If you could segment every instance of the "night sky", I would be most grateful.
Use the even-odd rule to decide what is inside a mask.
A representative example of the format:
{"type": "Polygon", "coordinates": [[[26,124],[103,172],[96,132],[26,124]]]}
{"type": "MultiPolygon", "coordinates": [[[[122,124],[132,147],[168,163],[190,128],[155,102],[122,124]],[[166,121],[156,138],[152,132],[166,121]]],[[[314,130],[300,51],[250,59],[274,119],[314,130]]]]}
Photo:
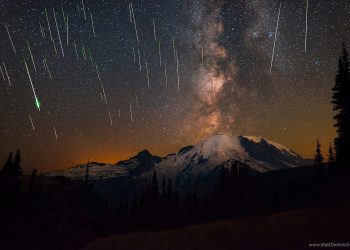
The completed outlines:
{"type": "Polygon", "coordinates": [[[330,101],[342,43],[350,42],[350,2],[346,0],[309,0],[307,44],[305,53],[306,0],[281,1],[263,0],[218,1],[202,0],[185,1],[175,0],[152,1],[148,0],[130,2],[126,1],[20,1],[6,0],[1,2],[0,51],[1,68],[5,77],[0,76],[0,110],[1,114],[0,131],[0,159],[4,162],[9,152],[20,148],[23,155],[23,166],[26,173],[37,167],[40,172],[67,167],[90,160],[105,162],[115,162],[129,157],[146,148],[153,154],[165,155],[213,134],[222,133],[237,135],[258,135],[274,140],[289,147],[305,157],[312,157],[318,136],[325,152],[329,142],[334,138],[333,113],[330,101]],[[270,75],[270,66],[280,2],[281,8],[272,70],[270,75]],[[27,65],[40,106],[38,111],[24,61],[27,65]],[[45,14],[45,7],[48,15],[53,41],[51,41],[45,14]],[[53,12],[55,12],[61,43],[58,34],[53,12]],[[12,38],[14,50],[7,32],[6,25],[12,38]],[[29,51],[28,43],[33,56],[34,65],[29,51]],[[4,63],[10,80],[6,77],[4,63]],[[68,23],[68,46],[67,41],[67,19],[68,23]],[[135,30],[135,22],[139,42],[135,30]],[[141,72],[139,65],[140,53],[141,72]]]}

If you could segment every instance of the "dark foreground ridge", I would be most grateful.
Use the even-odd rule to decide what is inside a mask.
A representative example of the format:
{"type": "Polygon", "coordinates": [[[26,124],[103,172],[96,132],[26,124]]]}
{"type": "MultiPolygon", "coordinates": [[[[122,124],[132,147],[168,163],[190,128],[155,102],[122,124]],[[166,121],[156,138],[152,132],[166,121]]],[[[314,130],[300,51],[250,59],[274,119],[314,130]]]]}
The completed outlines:
{"type": "MultiPolygon", "coordinates": [[[[311,166],[278,170],[254,176],[247,175],[245,171],[236,172],[238,168],[222,169],[216,183],[210,191],[200,195],[190,189],[184,193],[168,180],[159,182],[155,172],[145,185],[124,189],[121,195],[114,195],[108,185],[96,188],[94,182],[79,180],[72,180],[60,177],[34,176],[25,176],[21,178],[22,186],[21,191],[15,194],[1,193],[2,205],[0,209],[2,249],[78,249],[86,246],[90,249],[118,248],[125,249],[161,249],[169,242],[171,250],[180,247],[186,249],[197,249],[207,242],[207,249],[230,249],[231,244],[243,244],[250,236],[258,240],[240,249],[255,249],[256,244],[271,244],[278,247],[289,235],[293,238],[292,242],[296,249],[303,249],[311,240],[316,243],[322,240],[343,241],[347,230],[347,212],[350,202],[349,173],[332,170],[332,166],[324,164],[320,166],[311,166]],[[182,236],[183,242],[174,243],[182,236]],[[187,248],[184,244],[192,239],[187,248]],[[112,235],[120,235],[105,239],[104,238],[112,235]],[[138,246],[140,240],[145,242],[138,246]]],[[[238,169],[244,170],[244,166],[238,169]]]]}

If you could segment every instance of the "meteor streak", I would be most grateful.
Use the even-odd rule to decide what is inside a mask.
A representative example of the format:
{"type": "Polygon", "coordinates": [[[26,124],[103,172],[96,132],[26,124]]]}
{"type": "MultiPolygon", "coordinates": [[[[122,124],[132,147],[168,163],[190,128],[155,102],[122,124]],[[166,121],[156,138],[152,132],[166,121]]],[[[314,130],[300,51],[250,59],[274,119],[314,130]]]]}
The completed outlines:
{"type": "Polygon", "coordinates": [[[274,41],[272,54],[271,61],[270,69],[269,71],[271,76],[273,63],[274,58],[275,48],[277,37],[279,22],[280,17],[281,5],[281,1],[280,3],[278,15],[277,22],[276,26],[275,35],[274,41]]]}
{"type": "Polygon", "coordinates": [[[101,79],[100,76],[97,64],[95,64],[97,74],[99,81],[101,85],[102,90],[104,98],[106,104],[108,103],[107,100],[103,84],[101,79]]]}
{"type": "Polygon", "coordinates": [[[75,41],[75,39],[73,42],[74,44],[76,56],[78,61],[79,61],[79,58],[77,48],[75,41]]]}
{"type": "Polygon", "coordinates": [[[134,62],[136,62],[136,58],[135,49],[133,46],[133,58],[134,62]]]}
{"type": "Polygon", "coordinates": [[[86,17],[86,13],[84,4],[83,0],[81,1],[82,5],[82,8],[84,16],[85,22],[87,18],[86,17]]]}
{"type": "Polygon", "coordinates": [[[99,81],[101,81],[101,79],[99,73],[98,67],[97,64],[95,64],[97,76],[99,81]]]}
{"type": "Polygon", "coordinates": [[[15,54],[16,54],[16,51],[13,43],[12,38],[9,31],[8,27],[5,22],[4,24],[8,34],[9,38],[10,41],[15,54]]]}
{"type": "Polygon", "coordinates": [[[212,77],[212,90],[213,98],[215,101],[215,88],[214,81],[214,77],[212,77]]]}
{"type": "Polygon", "coordinates": [[[135,19],[133,7],[132,3],[130,3],[131,9],[133,20],[135,32],[137,40],[137,42],[139,42],[138,31],[137,32],[137,27],[135,19]]]}
{"type": "Polygon", "coordinates": [[[47,10],[45,7],[45,11],[46,19],[48,27],[50,38],[53,44],[56,55],[57,53],[57,51],[56,47],[52,34],[49,20],[47,10]]]}
{"type": "Polygon", "coordinates": [[[202,48],[201,52],[201,56],[202,62],[203,64],[204,58],[204,49],[202,48]]]}
{"type": "Polygon", "coordinates": [[[136,100],[137,108],[140,109],[138,99],[136,95],[136,100]]]}
{"type": "Polygon", "coordinates": [[[86,61],[87,59],[85,48],[83,42],[82,45],[82,52],[84,60],[86,61]]]}
{"type": "Polygon", "coordinates": [[[110,125],[113,125],[111,114],[108,110],[108,113],[110,121],[110,125]]]}
{"type": "Polygon", "coordinates": [[[129,20],[131,24],[132,22],[132,14],[131,9],[131,5],[129,2],[129,20]]]}
{"type": "Polygon", "coordinates": [[[147,83],[149,88],[151,88],[150,83],[149,75],[148,66],[147,60],[145,60],[146,73],[147,77],[147,83]]]}
{"type": "Polygon", "coordinates": [[[166,65],[164,62],[164,66],[165,80],[165,86],[167,86],[168,79],[167,76],[167,70],[166,65]]]}
{"type": "Polygon", "coordinates": [[[157,41],[156,32],[156,28],[154,18],[153,19],[153,23],[154,37],[155,41],[157,41]]]}
{"type": "Polygon", "coordinates": [[[5,63],[3,61],[3,64],[5,72],[9,85],[11,86],[12,84],[9,76],[8,73],[5,63]]]}
{"type": "Polygon", "coordinates": [[[46,59],[45,56],[43,60],[44,64],[44,68],[45,66],[48,73],[51,80],[52,80],[52,78],[50,70],[48,66],[48,64],[46,59]]]}
{"type": "Polygon", "coordinates": [[[132,107],[130,103],[130,109],[129,107],[130,111],[130,115],[131,121],[133,123],[134,122],[133,117],[132,107]]]}
{"type": "Polygon", "coordinates": [[[27,40],[26,41],[27,45],[31,58],[34,69],[36,72],[36,68],[33,56],[31,50],[30,46],[27,40]]]}
{"type": "Polygon", "coordinates": [[[66,39],[67,37],[66,41],[67,47],[69,44],[69,26],[68,19],[68,15],[67,13],[66,22],[66,39]]]}
{"type": "Polygon", "coordinates": [[[308,26],[308,12],[309,2],[310,1],[306,0],[306,11],[305,26],[305,54],[307,51],[307,42],[308,26]]]}
{"type": "Polygon", "coordinates": [[[94,65],[92,55],[90,49],[89,51],[89,56],[92,67],[93,69],[94,67],[94,65]]]}
{"type": "Polygon", "coordinates": [[[177,51],[176,52],[176,67],[177,79],[177,83],[178,93],[180,90],[180,85],[179,70],[179,63],[177,51]]]}
{"type": "Polygon", "coordinates": [[[2,65],[0,65],[0,69],[3,80],[5,81],[5,77],[2,69],[2,65]]]}
{"type": "Polygon", "coordinates": [[[39,20],[39,25],[41,34],[43,39],[46,38],[45,35],[41,22],[39,20]]]}
{"type": "Polygon", "coordinates": [[[61,6],[61,10],[64,21],[65,26],[67,26],[67,23],[64,10],[62,4],[61,6]]]}
{"type": "Polygon", "coordinates": [[[162,63],[161,47],[160,41],[159,40],[158,53],[159,51],[159,55],[160,67],[162,63]]]}
{"type": "Polygon", "coordinates": [[[60,44],[62,55],[64,58],[64,53],[61,39],[58,25],[55,12],[55,11],[53,7],[54,21],[55,19],[56,29],[57,31],[60,44]]]}
{"type": "Polygon", "coordinates": [[[173,49],[174,59],[176,63],[176,55],[175,42],[174,36],[172,36],[172,41],[173,49]]]}
{"type": "Polygon", "coordinates": [[[29,70],[27,64],[25,60],[25,58],[23,58],[25,65],[29,80],[30,80],[30,82],[34,96],[35,100],[36,107],[37,107],[40,112],[40,103],[36,95],[36,94],[32,81],[29,70]]]}
{"type": "Polygon", "coordinates": [[[79,3],[77,3],[77,10],[80,17],[80,10],[79,3]]]}
{"type": "Polygon", "coordinates": [[[45,72],[47,72],[47,70],[45,62],[45,58],[43,59],[42,60],[44,67],[45,72]]]}
{"type": "Polygon", "coordinates": [[[29,116],[32,127],[33,131],[35,130],[35,129],[32,118],[29,112],[29,116]]]}
{"type": "Polygon", "coordinates": [[[93,18],[92,14],[90,14],[91,20],[91,24],[94,37],[96,37],[94,25],[93,18]]]}
{"type": "Polygon", "coordinates": [[[56,140],[58,139],[57,133],[55,125],[53,127],[56,140]]]}
{"type": "Polygon", "coordinates": [[[140,52],[138,48],[138,57],[139,67],[139,71],[143,70],[142,69],[141,60],[140,52]]]}

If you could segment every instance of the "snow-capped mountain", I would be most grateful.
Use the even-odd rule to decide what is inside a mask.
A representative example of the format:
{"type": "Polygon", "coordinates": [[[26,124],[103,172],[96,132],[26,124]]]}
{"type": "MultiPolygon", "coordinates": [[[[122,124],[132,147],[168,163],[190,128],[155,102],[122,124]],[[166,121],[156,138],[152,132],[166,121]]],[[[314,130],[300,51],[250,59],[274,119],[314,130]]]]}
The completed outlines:
{"type": "Polygon", "coordinates": [[[230,168],[235,161],[238,162],[247,163],[250,169],[251,174],[261,173],[273,170],[309,165],[310,161],[304,159],[297,154],[286,147],[275,142],[260,137],[250,136],[242,136],[234,137],[226,135],[216,135],[200,141],[197,145],[184,147],[176,154],[169,155],[163,158],[161,162],[155,166],[158,176],[168,176],[177,179],[179,183],[192,182],[198,182],[199,180],[216,173],[222,167],[230,168]]]}
{"type": "MultiPolygon", "coordinates": [[[[92,162],[89,163],[89,179],[107,178],[116,177],[128,176],[135,177],[141,175],[144,171],[149,171],[154,168],[156,164],[160,162],[162,158],[160,157],[151,155],[147,150],[145,150],[132,157],[129,159],[124,161],[120,161],[114,164],[111,164],[92,162]]],[[[50,172],[46,176],[63,176],[69,178],[76,179],[80,179],[85,177],[87,164],[80,165],[63,170],[50,172]]]]}
{"type": "MultiPolygon", "coordinates": [[[[117,165],[111,164],[102,163],[94,162],[90,162],[89,165],[89,177],[94,179],[97,178],[113,177],[118,176],[127,176],[128,172],[124,169],[117,165]]],[[[83,178],[85,177],[87,164],[84,164],[62,170],[55,171],[47,173],[46,175],[49,176],[61,176],[74,179],[78,179],[83,178]]]]}
{"type": "MultiPolygon", "coordinates": [[[[182,181],[193,179],[203,178],[217,172],[220,167],[230,167],[234,161],[243,162],[247,163],[250,168],[250,172],[254,174],[275,170],[300,166],[309,165],[310,161],[304,159],[294,152],[286,147],[275,142],[260,137],[250,136],[242,136],[214,135],[192,146],[188,146],[180,149],[178,153],[168,155],[162,158],[157,156],[152,155],[146,150],[125,161],[121,161],[115,164],[90,163],[89,174],[92,178],[102,178],[126,176],[135,177],[143,176],[146,177],[152,174],[154,169],[157,171],[158,176],[167,176],[182,181]]],[[[66,170],[52,172],[47,175],[52,176],[63,176],[71,178],[80,178],[85,177],[86,165],[80,165],[66,170]]]]}
{"type": "Polygon", "coordinates": [[[162,158],[157,156],[151,155],[148,150],[144,150],[128,160],[118,162],[116,165],[128,172],[129,176],[134,177],[140,176],[141,175],[145,172],[149,172],[151,170],[160,162],[161,162],[162,158]]]}

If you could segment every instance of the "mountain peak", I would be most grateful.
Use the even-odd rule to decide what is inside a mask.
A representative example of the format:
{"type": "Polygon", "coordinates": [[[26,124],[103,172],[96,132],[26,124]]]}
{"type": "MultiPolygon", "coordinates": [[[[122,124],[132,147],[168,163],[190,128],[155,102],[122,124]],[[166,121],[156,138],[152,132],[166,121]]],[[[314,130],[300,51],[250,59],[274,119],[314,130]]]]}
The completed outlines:
{"type": "Polygon", "coordinates": [[[147,156],[152,156],[152,154],[146,149],[144,150],[139,152],[135,157],[136,158],[147,156]]]}
{"type": "Polygon", "coordinates": [[[228,162],[239,161],[245,161],[249,162],[249,166],[253,172],[263,172],[280,169],[300,166],[309,164],[310,163],[286,147],[280,144],[265,138],[256,136],[234,136],[222,134],[218,134],[209,137],[202,140],[196,144],[182,148],[177,154],[171,154],[164,158],[156,167],[162,175],[173,175],[190,176],[197,175],[204,176],[212,172],[218,166],[226,166],[228,162]]]}
{"type": "Polygon", "coordinates": [[[272,147],[279,151],[290,154],[295,156],[300,157],[300,156],[293,151],[287,147],[271,140],[258,136],[239,136],[240,140],[243,143],[241,144],[245,144],[245,141],[249,141],[254,143],[257,144],[265,145],[265,147],[272,147]]]}
{"type": "Polygon", "coordinates": [[[285,154],[289,154],[297,157],[301,157],[300,156],[287,147],[271,140],[260,136],[248,136],[246,135],[234,136],[223,134],[218,134],[209,137],[200,141],[197,145],[206,150],[203,151],[224,151],[233,149],[237,152],[242,154],[249,153],[246,148],[248,145],[259,145],[259,147],[264,147],[272,149],[273,147],[277,151],[279,151],[285,154]]]}

